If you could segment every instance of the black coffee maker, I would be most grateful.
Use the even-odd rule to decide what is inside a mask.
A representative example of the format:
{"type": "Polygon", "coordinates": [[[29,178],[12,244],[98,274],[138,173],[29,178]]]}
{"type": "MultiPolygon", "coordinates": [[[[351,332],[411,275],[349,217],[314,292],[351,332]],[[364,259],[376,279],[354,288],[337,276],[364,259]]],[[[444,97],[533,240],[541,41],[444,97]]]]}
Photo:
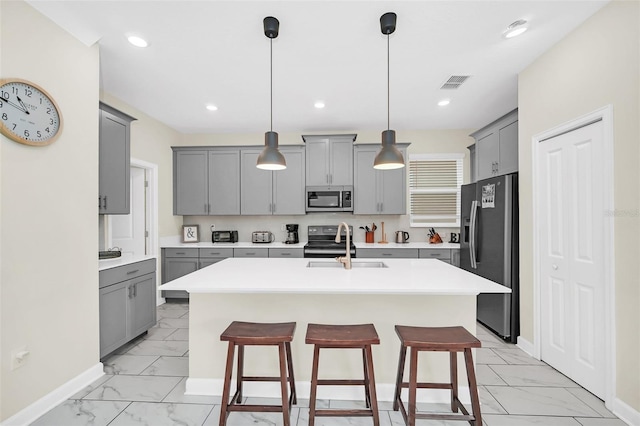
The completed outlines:
{"type": "Polygon", "coordinates": [[[285,240],[284,243],[289,244],[295,244],[299,243],[298,228],[298,224],[286,224],[287,235],[285,240]]]}

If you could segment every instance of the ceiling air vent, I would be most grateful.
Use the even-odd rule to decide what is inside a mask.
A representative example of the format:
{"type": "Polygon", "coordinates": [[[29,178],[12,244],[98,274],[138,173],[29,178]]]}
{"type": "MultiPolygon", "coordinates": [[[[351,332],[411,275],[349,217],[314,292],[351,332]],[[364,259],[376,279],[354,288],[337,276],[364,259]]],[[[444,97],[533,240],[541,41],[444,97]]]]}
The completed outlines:
{"type": "Polygon", "coordinates": [[[452,75],[441,87],[441,89],[457,89],[471,76],[465,75],[452,75]]]}

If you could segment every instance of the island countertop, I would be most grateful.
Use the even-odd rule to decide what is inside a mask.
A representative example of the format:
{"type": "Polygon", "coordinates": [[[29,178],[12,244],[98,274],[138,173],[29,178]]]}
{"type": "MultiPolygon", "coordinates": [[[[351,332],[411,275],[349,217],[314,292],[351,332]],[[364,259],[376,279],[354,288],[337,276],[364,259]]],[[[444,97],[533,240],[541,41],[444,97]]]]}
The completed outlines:
{"type": "Polygon", "coordinates": [[[319,262],[336,263],[333,259],[285,258],[229,258],[159,286],[161,290],[182,290],[192,293],[232,293],[347,294],[440,295],[476,295],[480,293],[510,293],[511,289],[436,259],[353,259],[353,263],[382,262],[388,267],[382,268],[355,267],[349,271],[341,267],[308,267],[309,262],[319,262]]]}

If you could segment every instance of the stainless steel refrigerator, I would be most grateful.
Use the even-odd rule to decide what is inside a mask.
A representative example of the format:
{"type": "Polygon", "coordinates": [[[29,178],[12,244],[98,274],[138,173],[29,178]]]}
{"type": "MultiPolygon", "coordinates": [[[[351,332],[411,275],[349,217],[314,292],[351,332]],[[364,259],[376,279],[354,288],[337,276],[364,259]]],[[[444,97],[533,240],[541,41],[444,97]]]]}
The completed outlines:
{"type": "Polygon", "coordinates": [[[513,292],[509,294],[480,294],[477,298],[477,320],[504,339],[515,343],[519,332],[519,262],[518,253],[519,249],[518,226],[518,178],[517,173],[487,179],[462,186],[461,193],[461,241],[460,264],[461,268],[510,288],[513,292]]]}

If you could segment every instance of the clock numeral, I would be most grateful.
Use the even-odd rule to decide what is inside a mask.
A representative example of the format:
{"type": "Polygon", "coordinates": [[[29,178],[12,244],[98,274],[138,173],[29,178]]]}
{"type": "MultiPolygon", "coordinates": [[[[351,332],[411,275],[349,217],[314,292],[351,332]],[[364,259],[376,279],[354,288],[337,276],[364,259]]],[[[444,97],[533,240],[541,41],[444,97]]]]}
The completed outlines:
{"type": "Polygon", "coordinates": [[[46,129],[45,127],[45,131],[48,133],[50,133],[50,130],[48,126],[46,129]]]}
{"type": "Polygon", "coordinates": [[[29,97],[31,97],[33,93],[31,89],[25,88],[25,95],[29,97]]]}
{"type": "Polygon", "coordinates": [[[14,86],[11,88],[13,93],[18,94],[19,94],[18,88],[14,86]]]}
{"type": "Polygon", "coordinates": [[[24,130],[24,135],[25,137],[29,137],[30,135],[28,130],[24,130]]]}
{"type": "Polygon", "coordinates": [[[9,92],[3,91],[1,92],[0,92],[3,98],[7,100],[11,97],[10,96],[9,92]]]}
{"type": "Polygon", "coordinates": [[[9,119],[8,118],[6,113],[3,113],[2,115],[2,119],[5,120],[9,119]]]}
{"type": "Polygon", "coordinates": [[[37,137],[40,137],[38,138],[42,137],[42,135],[40,131],[37,131],[37,137]]]}
{"type": "Polygon", "coordinates": [[[14,129],[18,126],[17,125],[16,123],[12,123],[13,127],[12,130],[16,130],[14,129]]]}
{"type": "Polygon", "coordinates": [[[47,108],[47,114],[51,114],[52,109],[51,108],[47,108]]]}
{"type": "Polygon", "coordinates": [[[54,123],[54,121],[51,117],[50,119],[50,125],[53,125],[54,123]]]}

